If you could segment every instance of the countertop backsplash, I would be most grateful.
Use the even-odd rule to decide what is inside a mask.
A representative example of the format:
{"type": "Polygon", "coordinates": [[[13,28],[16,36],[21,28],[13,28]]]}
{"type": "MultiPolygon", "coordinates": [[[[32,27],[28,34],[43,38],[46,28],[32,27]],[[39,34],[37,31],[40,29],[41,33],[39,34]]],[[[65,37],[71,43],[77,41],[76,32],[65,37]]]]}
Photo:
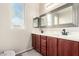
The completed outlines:
{"type": "Polygon", "coordinates": [[[31,32],[33,33],[41,35],[43,35],[55,37],[67,39],[78,41],[79,41],[79,27],[72,27],[70,28],[45,28],[41,29],[45,32],[43,34],[42,32],[41,34],[40,29],[36,28],[37,29],[33,28],[35,29],[31,32]],[[69,32],[68,35],[62,35],[62,29],[66,29],[67,32],[69,32]]]}
{"type": "MultiPolygon", "coordinates": [[[[69,32],[69,34],[77,34],[75,35],[79,34],[79,27],[70,27],[68,28],[43,28],[41,29],[45,32],[43,33],[56,33],[61,34],[62,30],[62,29],[66,29],[67,32],[69,32]]],[[[34,28],[32,32],[33,33],[41,33],[39,28],[34,28]]]]}

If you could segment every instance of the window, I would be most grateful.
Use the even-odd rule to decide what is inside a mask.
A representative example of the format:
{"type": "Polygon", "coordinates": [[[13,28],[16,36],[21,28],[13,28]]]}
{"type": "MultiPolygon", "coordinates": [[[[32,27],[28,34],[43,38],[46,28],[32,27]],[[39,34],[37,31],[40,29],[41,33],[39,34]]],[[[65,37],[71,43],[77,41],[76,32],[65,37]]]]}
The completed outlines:
{"type": "Polygon", "coordinates": [[[24,4],[22,3],[15,3],[11,4],[11,28],[24,28],[24,4]]]}

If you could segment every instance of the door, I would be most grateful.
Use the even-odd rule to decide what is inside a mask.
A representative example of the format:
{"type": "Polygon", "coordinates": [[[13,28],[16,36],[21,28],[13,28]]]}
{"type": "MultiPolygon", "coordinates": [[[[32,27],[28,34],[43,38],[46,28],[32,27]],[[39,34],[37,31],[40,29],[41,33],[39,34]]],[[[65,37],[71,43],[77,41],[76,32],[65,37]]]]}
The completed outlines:
{"type": "Polygon", "coordinates": [[[35,50],[36,46],[36,37],[35,36],[37,35],[33,34],[32,35],[32,46],[35,50]]]}
{"type": "Polygon", "coordinates": [[[79,56],[79,42],[75,41],[72,42],[74,42],[73,45],[74,43],[73,48],[73,52],[72,50],[73,56],[79,56]]]}
{"type": "Polygon", "coordinates": [[[78,54],[78,42],[73,41],[64,39],[58,39],[58,55],[61,56],[77,56],[78,54]]]}
{"type": "Polygon", "coordinates": [[[72,51],[73,53],[73,48],[74,42],[69,40],[64,40],[63,45],[64,52],[64,56],[72,56],[73,55],[72,51]]]}
{"type": "Polygon", "coordinates": [[[58,39],[58,56],[64,56],[64,40],[62,39],[58,39]]]}
{"type": "Polygon", "coordinates": [[[46,41],[46,36],[41,35],[41,54],[45,56],[47,55],[46,52],[47,54],[46,49],[47,51],[46,46],[47,39],[46,41]]]}
{"type": "Polygon", "coordinates": [[[39,53],[40,51],[40,35],[37,35],[36,33],[36,49],[39,53]]]}
{"type": "Polygon", "coordinates": [[[53,37],[48,37],[47,35],[47,56],[57,56],[57,38],[53,37]]]}

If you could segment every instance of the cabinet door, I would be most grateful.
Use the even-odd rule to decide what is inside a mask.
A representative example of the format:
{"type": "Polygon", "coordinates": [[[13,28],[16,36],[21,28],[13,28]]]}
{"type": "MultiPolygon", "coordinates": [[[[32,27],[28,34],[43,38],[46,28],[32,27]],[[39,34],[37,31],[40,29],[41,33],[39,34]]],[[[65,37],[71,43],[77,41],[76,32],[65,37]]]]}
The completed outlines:
{"type": "Polygon", "coordinates": [[[36,49],[39,53],[40,51],[40,35],[36,35],[36,49]]]}
{"type": "Polygon", "coordinates": [[[72,50],[73,52],[73,48],[74,42],[72,41],[66,40],[65,39],[63,43],[64,45],[63,44],[64,52],[64,56],[72,56],[73,55],[72,50]]]}
{"type": "Polygon", "coordinates": [[[50,56],[57,56],[57,38],[51,37],[47,37],[47,55],[50,56]]]}
{"type": "Polygon", "coordinates": [[[36,46],[36,41],[35,43],[36,39],[35,34],[32,34],[32,46],[35,50],[36,46]]]}
{"type": "Polygon", "coordinates": [[[79,56],[79,43],[75,41],[74,42],[73,49],[72,53],[73,51],[73,56],[79,56]]]}
{"type": "Polygon", "coordinates": [[[41,36],[41,54],[45,56],[46,56],[46,45],[47,39],[46,41],[46,36],[41,36]]]}
{"type": "Polygon", "coordinates": [[[63,56],[64,54],[64,40],[62,39],[58,39],[58,56],[63,56]]]}
{"type": "Polygon", "coordinates": [[[78,54],[78,42],[68,40],[64,39],[59,39],[58,42],[58,55],[61,56],[77,56],[78,54]]]}

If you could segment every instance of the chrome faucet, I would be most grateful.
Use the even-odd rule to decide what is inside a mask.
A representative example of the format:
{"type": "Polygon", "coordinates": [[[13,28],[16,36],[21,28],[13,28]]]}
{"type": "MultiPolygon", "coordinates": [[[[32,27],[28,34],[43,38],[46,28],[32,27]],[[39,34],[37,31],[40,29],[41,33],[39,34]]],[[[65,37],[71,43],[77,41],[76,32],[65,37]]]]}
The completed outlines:
{"type": "Polygon", "coordinates": [[[69,32],[66,32],[66,29],[63,29],[62,31],[62,35],[68,35],[69,32]]]}

